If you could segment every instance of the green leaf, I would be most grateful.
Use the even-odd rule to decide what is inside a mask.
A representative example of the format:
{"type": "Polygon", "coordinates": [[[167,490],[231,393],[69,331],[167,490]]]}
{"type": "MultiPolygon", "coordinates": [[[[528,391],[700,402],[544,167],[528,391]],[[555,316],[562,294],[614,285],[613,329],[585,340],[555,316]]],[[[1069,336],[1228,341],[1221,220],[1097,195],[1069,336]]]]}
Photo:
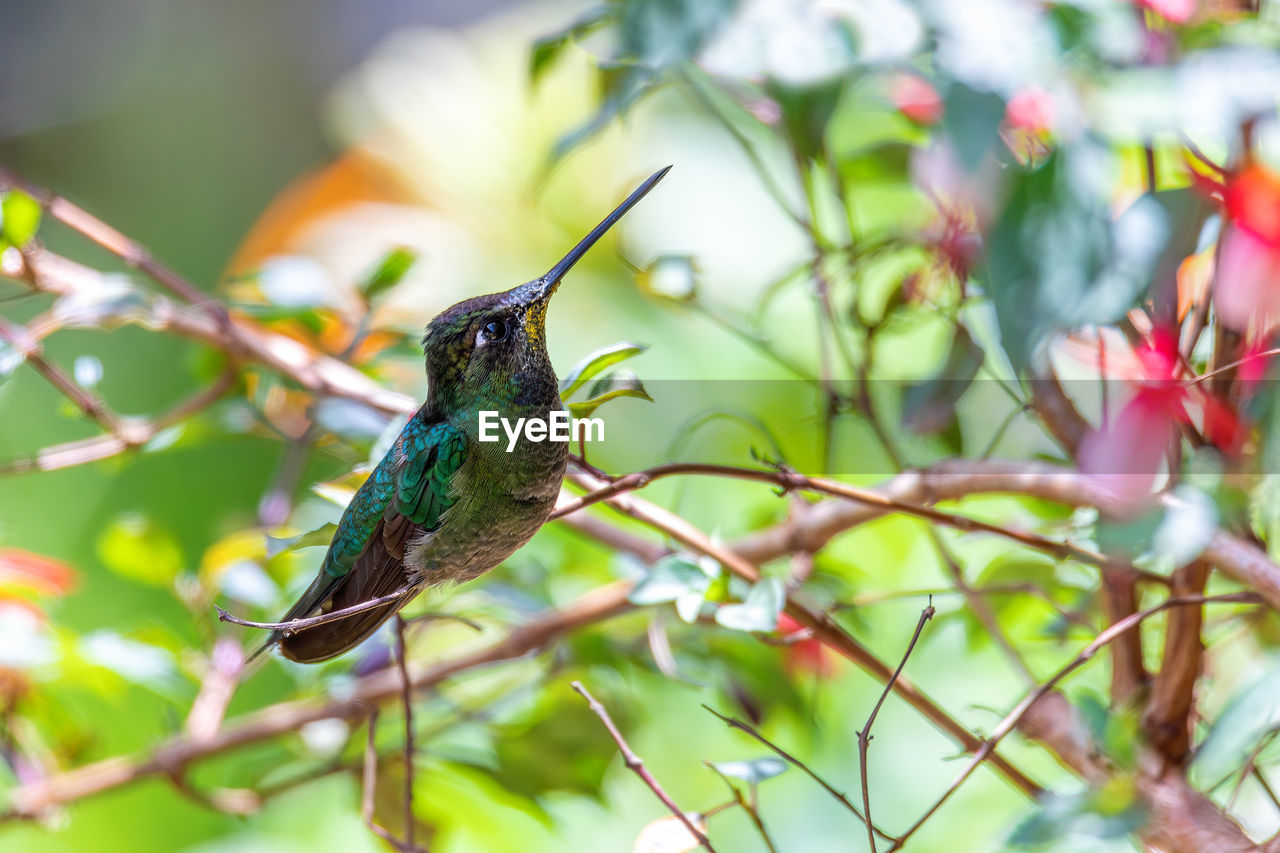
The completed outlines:
{"type": "Polygon", "coordinates": [[[562,400],[566,400],[579,388],[592,378],[613,365],[639,354],[647,350],[647,345],[623,341],[593,351],[578,362],[560,384],[562,400]]]}
{"type": "Polygon", "coordinates": [[[166,530],[159,526],[146,516],[134,513],[127,513],[114,519],[97,542],[97,554],[106,566],[123,577],[159,586],[171,585],[185,564],[183,556],[176,539],[166,530]]]}
{"type": "Polygon", "coordinates": [[[722,605],[716,612],[715,621],[724,627],[736,630],[754,632],[770,632],[776,629],[779,615],[785,603],[785,593],[781,581],[775,578],[766,578],[753,585],[741,604],[722,605]]]}
{"type": "Polygon", "coordinates": [[[1016,171],[1009,199],[986,239],[986,274],[1003,346],[1016,371],[1026,368],[1044,340],[1058,330],[1115,322],[1136,304],[1145,293],[1160,252],[1170,232],[1169,212],[1151,196],[1144,196],[1113,221],[1109,185],[1102,181],[1112,154],[1094,144],[1083,143],[1057,151],[1036,169],[1016,171]]]}
{"type": "Polygon", "coordinates": [[[974,89],[957,81],[950,86],[945,96],[943,126],[961,164],[969,171],[974,171],[979,165],[998,139],[1000,126],[1005,114],[1005,102],[997,95],[990,92],[974,89]]]}
{"type": "Polygon", "coordinates": [[[397,247],[385,254],[373,269],[361,281],[359,286],[367,300],[372,300],[384,292],[393,288],[401,281],[418,260],[418,254],[410,248],[397,247]]]}
{"type": "Polygon", "coordinates": [[[1009,846],[1015,848],[1036,848],[1072,840],[1070,849],[1082,849],[1084,838],[1121,840],[1143,826],[1147,820],[1147,813],[1137,793],[1135,782],[1128,774],[1118,774],[1099,787],[1078,794],[1062,795],[1048,793],[1042,797],[1034,812],[1017,827],[1009,838],[1009,846]]]}
{"type": "Polygon", "coordinates": [[[902,409],[902,425],[916,434],[933,433],[946,427],[955,419],[955,405],[969,387],[982,365],[984,357],[982,350],[963,326],[958,326],[953,337],[951,349],[941,370],[936,376],[924,382],[910,384],[904,390],[902,409]]]}
{"type": "Polygon", "coordinates": [[[614,8],[603,6],[593,10],[563,29],[538,39],[534,43],[531,51],[529,71],[531,85],[536,86],[544,75],[552,66],[566,47],[605,24],[614,20],[614,8]]]}
{"type": "Polygon", "coordinates": [[[1257,680],[1232,697],[1226,707],[1213,722],[1208,734],[1193,758],[1193,766],[1200,778],[1216,780],[1242,765],[1264,736],[1280,729],[1280,664],[1275,664],[1257,680]]]}
{"type": "Polygon", "coordinates": [[[42,212],[41,206],[34,198],[19,190],[11,190],[4,197],[0,205],[0,211],[3,215],[3,225],[0,231],[8,242],[18,247],[23,247],[36,235],[40,224],[42,212]]]}
{"type": "Polygon", "coordinates": [[[682,594],[695,589],[701,595],[710,587],[711,579],[698,564],[680,554],[663,558],[654,564],[647,575],[636,584],[628,597],[630,603],[641,606],[673,601],[682,594]]]}
{"type": "Polygon", "coordinates": [[[590,389],[587,400],[569,403],[569,410],[573,417],[578,418],[587,417],[603,404],[618,398],[629,397],[653,401],[639,378],[629,371],[615,371],[601,378],[590,389]]]}
{"type": "Polygon", "coordinates": [[[789,767],[786,761],[775,756],[769,756],[754,759],[720,762],[713,762],[712,765],[721,775],[742,780],[755,787],[761,782],[779,775],[786,771],[789,767]]]}
{"type": "Polygon", "coordinates": [[[280,537],[266,536],[266,555],[269,560],[282,553],[293,551],[303,548],[329,545],[337,529],[336,524],[329,522],[313,530],[291,537],[280,537]]]}
{"type": "Polygon", "coordinates": [[[791,141],[792,146],[799,155],[808,159],[819,159],[824,152],[826,130],[850,76],[842,74],[820,82],[802,85],[791,85],[772,79],[766,82],[765,91],[781,107],[783,124],[791,141]]]}

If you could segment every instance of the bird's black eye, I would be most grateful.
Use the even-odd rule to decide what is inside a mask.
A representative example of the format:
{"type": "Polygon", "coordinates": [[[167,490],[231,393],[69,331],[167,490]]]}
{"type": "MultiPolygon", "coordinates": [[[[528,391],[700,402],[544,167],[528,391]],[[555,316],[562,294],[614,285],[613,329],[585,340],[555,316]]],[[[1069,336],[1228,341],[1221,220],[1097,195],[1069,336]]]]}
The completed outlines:
{"type": "Polygon", "coordinates": [[[501,319],[495,319],[487,322],[483,325],[480,331],[480,338],[485,342],[491,343],[501,341],[505,339],[508,333],[507,325],[505,321],[501,319]]]}

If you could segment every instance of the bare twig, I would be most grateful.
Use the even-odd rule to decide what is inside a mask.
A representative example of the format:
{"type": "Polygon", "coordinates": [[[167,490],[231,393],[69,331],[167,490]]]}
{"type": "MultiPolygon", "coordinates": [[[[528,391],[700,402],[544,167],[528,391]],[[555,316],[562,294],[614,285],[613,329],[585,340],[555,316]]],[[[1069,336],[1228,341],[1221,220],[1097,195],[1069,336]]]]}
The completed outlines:
{"type": "Polygon", "coordinates": [[[686,814],[669,796],[627,742],[609,715],[607,709],[587,691],[581,682],[574,680],[570,686],[586,700],[590,708],[599,718],[617,745],[626,767],[636,773],[657,797],[683,824],[690,833],[706,850],[714,852],[714,848],[705,834],[696,827],[686,814]]]}
{"type": "Polygon", "coordinates": [[[898,666],[888,681],[862,729],[858,733],[859,763],[864,815],[871,853],[876,853],[875,833],[872,824],[867,762],[872,727],[881,708],[900,676],[926,624],[935,614],[935,609],[930,602],[922,611],[908,646],[898,666]]]}
{"type": "Polygon", "coordinates": [[[397,664],[402,683],[401,695],[405,729],[404,759],[405,765],[404,796],[405,846],[412,850],[416,849],[414,841],[416,821],[414,815],[414,762],[415,758],[414,727],[412,701],[412,682],[408,670],[404,618],[397,613],[395,617],[396,649],[397,664]]]}
{"type": "MultiPolygon", "coordinates": [[[[400,673],[381,669],[357,680],[350,693],[339,698],[299,700],[271,705],[228,723],[212,738],[197,740],[184,736],[171,739],[143,755],[113,757],[12,788],[7,792],[8,807],[0,814],[0,821],[36,817],[48,809],[189,765],[200,760],[296,730],[310,722],[325,719],[361,720],[367,716],[371,705],[399,698],[402,692],[400,673]]],[[[632,584],[621,582],[594,590],[562,608],[552,610],[513,629],[493,644],[443,660],[428,669],[410,673],[415,690],[436,685],[463,672],[499,662],[520,658],[547,645],[569,631],[614,617],[631,609],[627,599],[632,584]]]]}
{"type": "Polygon", "coordinates": [[[552,513],[551,518],[558,518],[617,495],[642,489],[660,479],[675,476],[712,476],[768,483],[783,489],[807,491],[843,498],[885,512],[897,512],[967,532],[985,532],[1011,539],[1030,548],[1047,552],[1059,559],[1071,558],[1099,566],[1108,561],[1104,555],[1081,546],[935,509],[928,506],[903,502],[876,491],[822,478],[815,478],[782,469],[771,470],[699,463],[671,463],[628,474],[602,484],[573,501],[562,504],[552,513]]]}
{"type": "Polygon", "coordinates": [[[1029,693],[1003,718],[984,742],[982,747],[969,761],[938,800],[900,837],[890,851],[901,849],[909,838],[929,819],[972,774],[1004,737],[1012,731],[1035,703],[1055,688],[1062,680],[1091,659],[1104,647],[1126,632],[1134,629],[1147,618],[1171,608],[1189,606],[1198,607],[1208,603],[1233,603],[1262,604],[1258,596],[1252,593],[1232,593],[1218,596],[1205,596],[1171,597],[1154,606],[1135,614],[1110,626],[1096,637],[1070,661],[1051,677],[1029,693]]]}
{"type": "MultiPolygon", "coordinates": [[[[705,533],[681,517],[631,494],[617,494],[607,499],[610,506],[649,526],[662,531],[673,539],[698,553],[714,559],[735,575],[753,584],[761,579],[759,568],[733,550],[715,542],[705,533]]],[[[882,683],[888,683],[892,673],[891,669],[828,615],[814,611],[792,598],[785,604],[786,613],[813,633],[816,639],[859,666],[882,683]]],[[[969,752],[975,752],[982,747],[982,741],[904,676],[894,681],[894,690],[910,705],[969,752]]],[[[998,754],[991,760],[992,767],[1027,795],[1036,797],[1042,790],[1036,783],[998,754]]],[[[599,480],[581,472],[570,472],[570,479],[583,488],[600,489],[603,485],[599,480]]]]}
{"type": "Polygon", "coordinates": [[[280,631],[286,636],[300,630],[343,620],[351,616],[374,609],[406,597],[415,591],[415,587],[403,587],[388,594],[338,610],[319,614],[315,616],[299,618],[285,622],[257,622],[238,617],[215,605],[219,620],[240,626],[266,630],[280,631]]]}
{"type": "MultiPolygon", "coordinates": [[[[864,815],[847,797],[844,793],[836,789],[807,765],[791,753],[774,743],[750,725],[737,719],[723,714],[703,703],[702,707],[730,727],[746,733],[771,750],[776,754],[805,773],[861,821],[867,822],[864,815]]],[[[895,837],[872,824],[875,833],[889,841],[896,841],[895,837]]]]}

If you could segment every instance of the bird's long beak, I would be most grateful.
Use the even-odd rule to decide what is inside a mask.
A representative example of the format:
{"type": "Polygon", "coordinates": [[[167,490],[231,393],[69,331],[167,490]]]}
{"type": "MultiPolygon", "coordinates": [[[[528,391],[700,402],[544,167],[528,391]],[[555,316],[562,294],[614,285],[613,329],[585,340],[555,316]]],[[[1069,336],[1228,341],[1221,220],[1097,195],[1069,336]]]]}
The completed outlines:
{"type": "Polygon", "coordinates": [[[672,167],[669,165],[650,176],[543,276],[536,281],[541,290],[535,296],[536,300],[545,303],[556,290],[565,275],[585,254],[606,233],[665,176],[672,167]]]}

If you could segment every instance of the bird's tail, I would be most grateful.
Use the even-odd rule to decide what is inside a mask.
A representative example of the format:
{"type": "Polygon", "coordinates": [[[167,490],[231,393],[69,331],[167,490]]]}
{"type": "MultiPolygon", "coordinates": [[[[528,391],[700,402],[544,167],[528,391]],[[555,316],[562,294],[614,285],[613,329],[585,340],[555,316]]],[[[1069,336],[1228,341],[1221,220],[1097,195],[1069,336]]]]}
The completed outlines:
{"type": "MultiPolygon", "coordinates": [[[[312,583],[279,622],[285,622],[309,616],[322,607],[325,602],[333,596],[346,577],[342,576],[335,577],[322,570],[312,583]]],[[[265,643],[248,657],[246,664],[251,663],[265,652],[277,645],[284,637],[284,632],[280,630],[273,630],[265,643]]]]}

